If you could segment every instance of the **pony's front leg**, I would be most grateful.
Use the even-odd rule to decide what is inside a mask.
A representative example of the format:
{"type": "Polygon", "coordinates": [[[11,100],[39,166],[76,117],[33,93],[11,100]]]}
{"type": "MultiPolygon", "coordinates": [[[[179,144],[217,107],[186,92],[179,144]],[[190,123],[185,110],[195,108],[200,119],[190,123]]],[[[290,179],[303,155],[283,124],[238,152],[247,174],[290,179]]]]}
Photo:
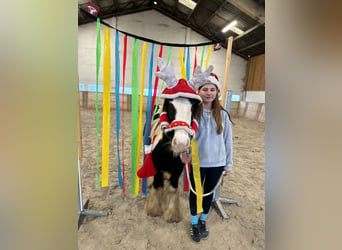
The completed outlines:
{"type": "Polygon", "coordinates": [[[164,190],[165,206],[164,215],[164,219],[168,222],[178,222],[182,219],[181,216],[179,202],[179,188],[178,186],[179,178],[183,170],[183,163],[179,161],[180,162],[176,162],[174,166],[173,170],[164,190]]]}
{"type": "Polygon", "coordinates": [[[153,217],[162,215],[163,213],[162,207],[163,187],[162,182],[163,182],[161,173],[157,173],[154,177],[153,184],[148,194],[144,207],[146,214],[153,217]]]}
{"type": "Polygon", "coordinates": [[[178,185],[176,188],[171,185],[168,183],[165,188],[164,195],[165,201],[165,205],[166,209],[164,213],[164,219],[168,222],[178,222],[182,219],[181,216],[179,204],[179,190],[178,185]]]}

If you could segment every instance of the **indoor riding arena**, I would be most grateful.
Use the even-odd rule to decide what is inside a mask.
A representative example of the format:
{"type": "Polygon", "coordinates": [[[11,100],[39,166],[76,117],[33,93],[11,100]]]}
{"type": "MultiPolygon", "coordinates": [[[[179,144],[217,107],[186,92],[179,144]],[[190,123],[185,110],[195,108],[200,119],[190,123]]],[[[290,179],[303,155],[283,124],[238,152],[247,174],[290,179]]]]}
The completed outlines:
{"type": "MultiPolygon", "coordinates": [[[[107,249],[231,249],[235,250],[256,249],[265,249],[265,60],[264,43],[257,41],[254,50],[247,38],[260,35],[260,29],[265,29],[264,20],[238,20],[237,28],[241,31],[230,31],[222,34],[221,29],[232,20],[228,13],[239,11],[239,17],[246,16],[245,9],[235,5],[228,0],[206,6],[209,1],[195,1],[199,5],[193,11],[179,3],[172,15],[186,10],[188,20],[197,20],[205,29],[214,23],[223,38],[219,39],[204,36],[197,27],[184,25],[171,16],[166,16],[167,1],[162,1],[164,5],[148,8],[144,11],[134,12],[133,7],[130,13],[120,15],[120,13],[104,14],[109,10],[102,6],[103,1],[93,1],[92,5],[101,9],[100,16],[96,16],[88,11],[90,9],[88,1],[78,1],[79,9],[78,46],[79,50],[79,209],[78,250],[107,249]],[[158,97],[165,86],[162,81],[156,79],[157,57],[161,57],[168,63],[172,63],[177,78],[190,79],[195,65],[201,65],[203,71],[211,64],[220,80],[221,88],[221,104],[229,111],[233,124],[233,163],[232,170],[220,183],[207,219],[210,232],[210,236],[196,245],[189,236],[190,224],[189,191],[185,189],[183,173],[179,181],[180,191],[181,222],[168,224],[162,217],[149,217],[144,211],[148,180],[138,178],[135,173],[144,162],[144,128],[149,114],[153,114],[151,99],[156,107],[164,101],[158,97]],[[206,22],[198,19],[205,9],[211,10],[206,22]],[[218,15],[224,16],[224,21],[217,22],[218,15]]],[[[257,5],[255,9],[264,14],[264,5],[249,1],[257,5]]],[[[124,1],[115,1],[117,5],[111,9],[123,7],[124,1]]]]}

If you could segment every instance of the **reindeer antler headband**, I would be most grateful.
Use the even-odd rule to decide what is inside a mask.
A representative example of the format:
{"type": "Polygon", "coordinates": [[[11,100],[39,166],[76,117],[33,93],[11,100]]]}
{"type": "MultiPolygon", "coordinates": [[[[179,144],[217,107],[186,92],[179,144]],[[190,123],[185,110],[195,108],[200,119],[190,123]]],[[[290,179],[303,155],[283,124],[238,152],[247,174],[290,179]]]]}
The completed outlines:
{"type": "Polygon", "coordinates": [[[195,69],[194,74],[192,79],[190,79],[189,84],[191,87],[197,91],[199,87],[208,82],[208,79],[210,75],[213,70],[213,66],[211,64],[203,73],[200,66],[197,66],[195,69]]]}
{"type": "Polygon", "coordinates": [[[213,69],[213,66],[209,66],[206,71],[202,72],[200,66],[196,67],[193,78],[188,81],[182,78],[178,80],[177,79],[174,73],[173,67],[173,63],[166,65],[164,61],[160,58],[157,58],[157,62],[159,69],[161,70],[155,73],[161,80],[165,81],[167,88],[164,89],[160,97],[163,97],[169,99],[173,99],[179,97],[183,97],[195,99],[202,101],[201,97],[196,93],[197,89],[207,81],[209,76],[213,69]]]}

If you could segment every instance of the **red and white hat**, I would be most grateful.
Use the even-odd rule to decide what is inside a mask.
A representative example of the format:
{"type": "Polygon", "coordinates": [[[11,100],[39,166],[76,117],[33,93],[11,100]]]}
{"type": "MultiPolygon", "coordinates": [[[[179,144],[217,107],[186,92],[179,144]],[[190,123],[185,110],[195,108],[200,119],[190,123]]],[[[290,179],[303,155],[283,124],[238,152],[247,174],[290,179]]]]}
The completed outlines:
{"type": "Polygon", "coordinates": [[[203,102],[202,101],[201,97],[197,94],[195,90],[189,86],[188,82],[184,79],[179,79],[177,84],[171,88],[165,88],[160,96],[161,98],[172,99],[179,97],[183,97],[188,98],[195,99],[201,102],[203,102]]]}
{"type": "Polygon", "coordinates": [[[161,79],[166,83],[167,87],[163,90],[161,95],[159,96],[162,98],[173,99],[178,97],[182,97],[194,99],[199,100],[201,103],[202,101],[201,97],[197,94],[195,88],[192,87],[185,79],[181,79],[177,80],[173,70],[173,65],[171,62],[168,66],[165,63],[161,58],[157,58],[157,63],[160,70],[154,74],[161,79]]]}
{"type": "Polygon", "coordinates": [[[200,86],[199,87],[199,88],[206,84],[210,84],[209,83],[213,84],[217,87],[219,94],[220,92],[220,85],[218,77],[215,73],[210,73],[209,77],[208,75],[207,81],[206,81],[200,86]]]}

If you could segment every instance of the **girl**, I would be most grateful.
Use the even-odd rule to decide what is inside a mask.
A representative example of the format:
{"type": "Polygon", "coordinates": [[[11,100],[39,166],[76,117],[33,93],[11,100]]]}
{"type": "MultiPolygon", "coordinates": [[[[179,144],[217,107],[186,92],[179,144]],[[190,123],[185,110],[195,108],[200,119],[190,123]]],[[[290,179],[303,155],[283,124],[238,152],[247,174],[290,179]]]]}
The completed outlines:
{"type": "MultiPolygon", "coordinates": [[[[223,108],[220,103],[218,98],[220,93],[220,84],[216,74],[211,73],[206,81],[198,89],[198,93],[203,100],[198,130],[196,136],[198,148],[198,153],[200,164],[200,172],[203,189],[203,195],[213,190],[220,179],[221,175],[227,176],[232,167],[232,125],[228,111],[223,108]]],[[[208,237],[209,233],[206,223],[206,219],[213,200],[213,193],[202,198],[203,211],[198,218],[196,203],[196,195],[190,191],[189,202],[191,217],[191,238],[196,242],[208,237]]],[[[193,175],[192,167],[189,174],[192,187],[195,187],[193,175]]],[[[184,156],[182,160],[185,162],[189,161],[190,156],[184,156]]]]}

